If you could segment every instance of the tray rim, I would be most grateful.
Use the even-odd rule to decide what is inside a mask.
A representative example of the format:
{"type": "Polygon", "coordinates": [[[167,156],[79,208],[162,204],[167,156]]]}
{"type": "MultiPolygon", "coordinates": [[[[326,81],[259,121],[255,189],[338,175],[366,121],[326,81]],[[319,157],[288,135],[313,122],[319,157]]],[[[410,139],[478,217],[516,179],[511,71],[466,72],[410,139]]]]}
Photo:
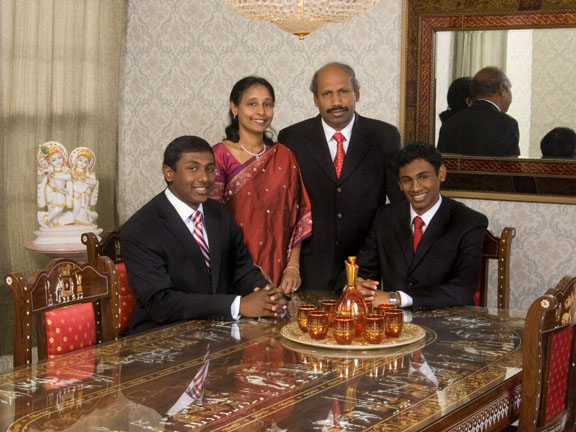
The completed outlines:
{"type": "Polygon", "coordinates": [[[293,342],[300,344],[319,348],[343,351],[350,351],[373,350],[397,347],[414,343],[423,339],[426,337],[426,330],[422,327],[413,323],[404,323],[404,326],[409,327],[413,327],[419,334],[409,340],[383,339],[388,341],[387,343],[375,344],[342,345],[323,342],[322,340],[301,340],[292,336],[289,332],[293,327],[297,328],[298,332],[302,333],[298,326],[297,320],[286,324],[280,330],[281,336],[293,342]]]}

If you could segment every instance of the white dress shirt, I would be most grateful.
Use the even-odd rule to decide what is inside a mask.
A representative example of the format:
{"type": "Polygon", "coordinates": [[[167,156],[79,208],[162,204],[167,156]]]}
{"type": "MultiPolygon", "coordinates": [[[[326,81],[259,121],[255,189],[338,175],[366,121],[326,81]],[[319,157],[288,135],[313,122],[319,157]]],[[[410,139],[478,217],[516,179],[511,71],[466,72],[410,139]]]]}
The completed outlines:
{"type": "MultiPolygon", "coordinates": [[[[203,236],[209,246],[209,239],[205,228],[203,207],[201,202],[195,211],[171,192],[169,188],[165,188],[165,193],[166,197],[173,206],[182,220],[183,220],[192,235],[195,228],[190,216],[199,211],[202,215],[202,224],[203,236]]],[[[239,312],[240,306],[240,300],[241,296],[237,296],[231,306],[231,315],[234,320],[238,320],[241,316],[239,312]]]]}
{"type": "Polygon", "coordinates": [[[340,132],[344,137],[343,147],[345,155],[347,152],[351,137],[353,127],[355,120],[355,113],[352,119],[341,131],[337,131],[327,124],[323,119],[321,120],[323,129],[325,134],[329,149],[332,161],[335,159],[337,148],[337,143],[333,136],[336,132],[340,132]]]}
{"type": "MultiPolygon", "coordinates": [[[[414,233],[414,225],[413,221],[416,216],[420,216],[424,223],[422,227],[422,233],[424,233],[433,218],[437,212],[441,204],[442,200],[442,196],[440,194],[438,201],[427,211],[424,214],[420,215],[410,206],[410,216],[412,233],[414,233]]],[[[401,307],[407,307],[412,306],[413,302],[413,298],[407,294],[402,291],[398,291],[401,297],[401,307]]]]}

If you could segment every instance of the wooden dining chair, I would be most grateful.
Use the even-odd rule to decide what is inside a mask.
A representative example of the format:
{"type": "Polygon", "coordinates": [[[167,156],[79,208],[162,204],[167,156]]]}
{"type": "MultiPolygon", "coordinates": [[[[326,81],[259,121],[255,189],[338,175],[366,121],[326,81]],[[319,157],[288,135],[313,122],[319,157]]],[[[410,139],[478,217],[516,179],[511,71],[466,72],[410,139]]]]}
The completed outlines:
{"type": "Polygon", "coordinates": [[[475,304],[477,306],[487,307],[488,303],[489,273],[489,264],[490,260],[497,260],[497,305],[498,309],[509,309],[510,291],[510,260],[512,241],[516,234],[515,228],[511,227],[505,227],[502,231],[499,238],[487,229],[484,239],[481,253],[482,257],[480,278],[478,288],[474,298],[475,304]]]}
{"type": "Polygon", "coordinates": [[[126,332],[129,328],[130,319],[134,310],[135,304],[135,297],[133,291],[129,286],[125,266],[122,259],[121,250],[119,239],[119,230],[108,233],[101,242],[93,232],[84,233],[81,237],[82,242],[87,246],[88,263],[94,263],[97,258],[101,256],[106,256],[110,258],[114,261],[117,272],[119,288],[118,330],[120,334],[126,332]]]}
{"type": "Polygon", "coordinates": [[[576,276],[563,277],[556,288],[551,289],[533,302],[528,311],[525,325],[523,346],[522,387],[520,413],[518,432],[562,431],[571,432],[576,431],[576,276]]]}
{"type": "Polygon", "coordinates": [[[72,259],[64,258],[51,260],[42,270],[34,273],[28,280],[21,273],[13,272],[5,276],[5,283],[12,290],[15,302],[14,335],[14,367],[32,363],[32,328],[34,323],[36,328],[39,359],[49,359],[103,342],[113,340],[117,337],[118,303],[118,283],[114,264],[109,257],[98,257],[94,264],[80,263],[72,259]]]}

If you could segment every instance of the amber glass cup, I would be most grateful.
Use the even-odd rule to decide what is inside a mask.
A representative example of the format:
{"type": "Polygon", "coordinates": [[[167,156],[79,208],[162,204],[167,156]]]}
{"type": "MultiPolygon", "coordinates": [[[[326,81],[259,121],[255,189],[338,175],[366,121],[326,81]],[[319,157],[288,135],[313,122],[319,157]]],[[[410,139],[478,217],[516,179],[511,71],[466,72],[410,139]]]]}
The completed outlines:
{"type": "Polygon", "coordinates": [[[338,315],[333,318],[334,320],[333,335],[337,343],[341,345],[349,345],[352,341],[354,337],[356,330],[355,317],[338,315]]]}
{"type": "Polygon", "coordinates": [[[372,314],[373,312],[373,303],[365,300],[367,314],[372,314]]]}
{"type": "Polygon", "coordinates": [[[306,333],[308,331],[307,326],[307,319],[309,312],[314,311],[316,310],[316,306],[315,306],[311,304],[303,304],[305,305],[300,305],[298,309],[297,318],[298,324],[301,331],[306,333]]]}
{"type": "Polygon", "coordinates": [[[377,344],[381,342],[383,338],[384,334],[384,327],[385,319],[382,315],[378,314],[370,314],[364,316],[364,338],[368,343],[373,344],[377,344]]]}
{"type": "Polygon", "coordinates": [[[377,308],[378,314],[382,315],[384,317],[387,310],[395,310],[397,309],[395,305],[389,304],[379,304],[377,308]]]}
{"type": "Polygon", "coordinates": [[[403,324],[403,311],[398,309],[386,311],[385,320],[385,333],[387,337],[392,338],[398,338],[402,332],[403,324]]]}
{"type": "Polygon", "coordinates": [[[328,313],[323,311],[309,311],[307,318],[307,325],[308,333],[312,339],[319,340],[326,338],[328,330],[328,313]]]}
{"type": "Polygon", "coordinates": [[[331,300],[322,300],[321,302],[320,311],[323,311],[328,313],[328,322],[329,326],[333,326],[334,319],[336,312],[338,302],[337,300],[333,300],[329,299],[331,300]]]}

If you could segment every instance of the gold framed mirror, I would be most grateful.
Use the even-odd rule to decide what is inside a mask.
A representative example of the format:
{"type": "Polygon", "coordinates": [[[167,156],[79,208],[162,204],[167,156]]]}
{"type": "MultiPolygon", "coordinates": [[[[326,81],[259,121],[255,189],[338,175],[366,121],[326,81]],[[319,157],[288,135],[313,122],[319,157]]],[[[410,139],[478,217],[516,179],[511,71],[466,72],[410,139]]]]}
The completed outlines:
{"type": "MultiPolygon", "coordinates": [[[[464,0],[407,0],[405,84],[404,143],[420,141],[436,144],[435,127],[438,116],[436,111],[435,58],[436,35],[440,32],[486,30],[573,28],[576,33],[576,0],[500,0],[486,1],[464,0]]],[[[540,202],[576,203],[576,159],[493,158],[445,155],[449,175],[443,189],[445,194],[459,197],[540,202]]],[[[576,128],[576,117],[571,125],[561,125],[576,128]]],[[[445,95],[437,95],[444,100],[445,95]]]]}

